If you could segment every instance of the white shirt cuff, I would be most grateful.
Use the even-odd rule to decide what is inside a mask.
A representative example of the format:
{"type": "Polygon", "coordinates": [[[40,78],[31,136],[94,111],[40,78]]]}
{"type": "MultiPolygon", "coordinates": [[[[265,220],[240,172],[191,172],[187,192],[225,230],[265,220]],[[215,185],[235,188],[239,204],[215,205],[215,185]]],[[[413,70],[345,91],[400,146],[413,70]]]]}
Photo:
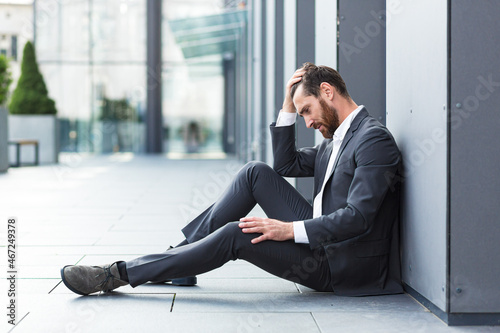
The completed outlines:
{"type": "Polygon", "coordinates": [[[296,117],[297,113],[292,113],[280,111],[277,119],[275,127],[279,127],[288,126],[295,124],[296,120],[296,117]]]}
{"type": "Polygon", "coordinates": [[[309,244],[309,240],[306,231],[304,223],[304,221],[295,221],[294,223],[293,221],[294,237],[295,243],[298,243],[309,244]]]}

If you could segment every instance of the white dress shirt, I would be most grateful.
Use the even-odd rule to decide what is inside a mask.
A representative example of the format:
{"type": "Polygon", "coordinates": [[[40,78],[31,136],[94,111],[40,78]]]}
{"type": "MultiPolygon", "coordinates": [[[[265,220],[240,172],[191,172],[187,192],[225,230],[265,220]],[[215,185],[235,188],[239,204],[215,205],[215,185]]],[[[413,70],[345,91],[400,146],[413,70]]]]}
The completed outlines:
{"type": "MultiPolygon", "coordinates": [[[[316,218],[322,215],[322,204],[323,192],[326,184],[332,171],[334,162],[335,161],[345,136],[351,125],[352,121],[364,106],[361,105],[348,115],[345,120],[341,123],[334,133],[333,140],[333,148],[330,157],[327,169],[321,189],[314,199],[313,206],[313,218],[316,218]]],[[[305,228],[304,221],[293,221],[294,235],[294,239],[296,243],[303,243],[308,244],[309,240],[305,228]]],[[[296,113],[289,113],[280,111],[275,127],[290,126],[296,122],[296,113]]]]}

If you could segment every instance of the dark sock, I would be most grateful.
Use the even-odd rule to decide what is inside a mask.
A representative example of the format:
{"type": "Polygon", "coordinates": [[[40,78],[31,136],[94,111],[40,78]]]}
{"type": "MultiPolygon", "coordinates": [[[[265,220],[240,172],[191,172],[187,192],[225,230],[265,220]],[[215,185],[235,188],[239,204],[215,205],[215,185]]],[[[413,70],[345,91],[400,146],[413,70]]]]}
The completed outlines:
{"type": "Polygon", "coordinates": [[[186,240],[188,239],[186,239],[184,240],[176,246],[174,247],[178,247],[189,244],[190,243],[186,240]]]}
{"type": "Polygon", "coordinates": [[[119,271],[120,276],[120,280],[122,280],[128,282],[129,282],[128,277],[128,275],[126,269],[126,265],[124,261],[119,261],[121,262],[117,262],[117,267],[119,271]]]}

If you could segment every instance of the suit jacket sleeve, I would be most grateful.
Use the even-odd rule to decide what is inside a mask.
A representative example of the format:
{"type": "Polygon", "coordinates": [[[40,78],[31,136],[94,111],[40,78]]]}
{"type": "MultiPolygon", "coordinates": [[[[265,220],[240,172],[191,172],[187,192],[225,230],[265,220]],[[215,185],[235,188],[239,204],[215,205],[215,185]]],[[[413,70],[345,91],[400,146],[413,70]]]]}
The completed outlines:
{"type": "Polygon", "coordinates": [[[385,128],[377,127],[371,127],[364,133],[359,133],[360,140],[354,144],[354,175],[348,192],[347,203],[345,207],[337,210],[328,215],[324,215],[304,222],[310,243],[312,249],[333,243],[339,242],[365,234],[373,228],[379,208],[392,184],[392,175],[396,175],[400,162],[400,153],[392,137],[385,128]]]}
{"type": "Polygon", "coordinates": [[[271,127],[272,144],[273,148],[274,163],[273,167],[276,172],[282,176],[287,177],[310,177],[314,176],[315,159],[318,151],[318,146],[298,149],[296,148],[295,139],[295,125],[276,127],[274,122],[271,127]]]}

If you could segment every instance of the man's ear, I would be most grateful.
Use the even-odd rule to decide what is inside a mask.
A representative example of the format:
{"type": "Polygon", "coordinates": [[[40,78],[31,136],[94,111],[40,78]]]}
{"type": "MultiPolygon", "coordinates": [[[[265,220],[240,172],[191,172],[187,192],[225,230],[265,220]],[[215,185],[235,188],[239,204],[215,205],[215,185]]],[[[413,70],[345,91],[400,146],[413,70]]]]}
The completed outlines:
{"type": "Polygon", "coordinates": [[[329,83],[325,82],[322,82],[320,85],[320,90],[325,97],[330,100],[333,100],[334,94],[335,96],[335,91],[333,87],[329,83]]]}

